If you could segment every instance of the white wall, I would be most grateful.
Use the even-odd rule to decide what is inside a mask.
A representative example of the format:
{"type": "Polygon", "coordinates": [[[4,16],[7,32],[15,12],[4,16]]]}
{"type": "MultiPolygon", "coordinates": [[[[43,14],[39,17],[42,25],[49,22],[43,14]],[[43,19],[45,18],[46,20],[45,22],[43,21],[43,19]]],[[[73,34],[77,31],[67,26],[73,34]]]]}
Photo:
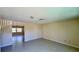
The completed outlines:
{"type": "Polygon", "coordinates": [[[72,46],[77,47],[79,48],[79,19],[75,19],[71,20],[65,21],[54,22],[46,24],[43,25],[43,38],[54,41],[65,44],[72,46]]]}

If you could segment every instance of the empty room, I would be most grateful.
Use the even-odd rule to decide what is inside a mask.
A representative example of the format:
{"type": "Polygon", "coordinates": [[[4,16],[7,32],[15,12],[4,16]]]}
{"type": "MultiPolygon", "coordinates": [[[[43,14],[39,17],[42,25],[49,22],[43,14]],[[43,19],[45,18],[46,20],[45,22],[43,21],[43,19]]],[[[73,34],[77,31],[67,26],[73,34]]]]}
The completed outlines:
{"type": "Polygon", "coordinates": [[[79,52],[79,8],[77,7],[0,7],[0,51],[3,52],[79,52]]]}

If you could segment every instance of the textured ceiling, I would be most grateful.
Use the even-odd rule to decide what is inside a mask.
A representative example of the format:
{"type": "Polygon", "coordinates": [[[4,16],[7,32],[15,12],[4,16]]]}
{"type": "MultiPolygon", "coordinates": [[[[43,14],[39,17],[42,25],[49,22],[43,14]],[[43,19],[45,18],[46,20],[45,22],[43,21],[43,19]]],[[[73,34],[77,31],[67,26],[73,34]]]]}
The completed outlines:
{"type": "Polygon", "coordinates": [[[77,16],[79,16],[79,8],[77,7],[0,7],[0,16],[4,18],[5,19],[13,20],[17,20],[27,22],[40,23],[40,24],[45,23],[52,22],[50,21],[55,21],[66,20],[66,18],[71,18],[77,16]],[[43,20],[38,20],[40,19],[45,19],[43,20]]]}

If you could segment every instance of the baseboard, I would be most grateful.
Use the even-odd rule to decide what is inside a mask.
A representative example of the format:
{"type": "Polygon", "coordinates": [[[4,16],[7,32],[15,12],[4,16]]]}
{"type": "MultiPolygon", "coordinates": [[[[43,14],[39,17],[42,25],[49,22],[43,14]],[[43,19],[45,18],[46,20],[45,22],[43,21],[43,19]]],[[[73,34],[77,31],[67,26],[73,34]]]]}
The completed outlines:
{"type": "MultiPolygon", "coordinates": [[[[62,44],[73,47],[79,49],[79,47],[77,47],[77,46],[66,43],[60,42],[53,40],[49,40],[52,41],[62,44]]],[[[50,39],[45,39],[47,40],[48,40],[50,39]]],[[[42,38],[44,39],[46,38],[42,38]]]]}
{"type": "MultiPolygon", "coordinates": [[[[55,42],[62,44],[69,46],[76,48],[78,48],[79,49],[79,47],[77,47],[77,46],[66,43],[61,42],[57,41],[44,38],[36,38],[39,39],[44,39],[49,40],[55,42]]],[[[26,42],[35,40],[37,39],[33,39],[31,40],[24,41],[26,42]]]]}
{"type": "Polygon", "coordinates": [[[44,39],[42,38],[35,38],[37,39],[25,40],[25,42],[36,40],[39,39],[44,39]]]}

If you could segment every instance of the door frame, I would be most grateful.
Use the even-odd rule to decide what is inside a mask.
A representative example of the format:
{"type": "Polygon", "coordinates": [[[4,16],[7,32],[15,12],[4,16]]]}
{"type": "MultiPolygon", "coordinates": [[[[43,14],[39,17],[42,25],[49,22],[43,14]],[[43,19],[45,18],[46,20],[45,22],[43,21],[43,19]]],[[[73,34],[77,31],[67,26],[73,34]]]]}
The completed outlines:
{"type": "Polygon", "coordinates": [[[25,40],[24,36],[25,38],[24,33],[24,26],[12,26],[12,28],[22,28],[22,32],[20,33],[19,31],[18,33],[16,29],[16,33],[13,33],[12,31],[12,36],[22,35],[23,37],[22,42],[25,42],[25,40]]]}

